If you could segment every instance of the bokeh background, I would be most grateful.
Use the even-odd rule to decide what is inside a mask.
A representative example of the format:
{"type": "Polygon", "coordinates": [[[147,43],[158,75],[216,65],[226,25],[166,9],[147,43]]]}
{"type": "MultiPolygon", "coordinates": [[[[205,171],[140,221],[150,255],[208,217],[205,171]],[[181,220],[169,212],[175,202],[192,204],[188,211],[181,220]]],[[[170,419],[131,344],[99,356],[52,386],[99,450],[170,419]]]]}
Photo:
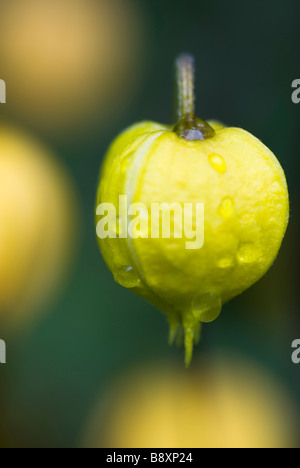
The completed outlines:
{"type": "Polygon", "coordinates": [[[291,102],[291,82],[300,76],[299,49],[299,1],[286,0],[283,5],[270,0],[246,2],[235,0],[191,0],[185,3],[178,0],[0,0],[0,77],[7,83],[7,103],[0,105],[0,291],[0,336],[7,344],[7,365],[0,365],[0,447],[158,446],[166,447],[229,446],[300,446],[300,367],[291,362],[291,342],[300,336],[299,303],[299,153],[300,107],[291,102]],[[168,326],[164,315],[138,297],[115,284],[98,251],[94,225],[94,205],[99,169],[108,145],[121,130],[136,121],[146,119],[167,123],[174,122],[173,101],[174,95],[173,66],[175,56],[185,50],[195,55],[197,68],[197,112],[199,117],[219,119],[229,125],[247,129],[272,149],[285,169],[291,197],[291,220],[280,254],[274,266],[258,284],[225,306],[218,320],[204,327],[201,345],[196,348],[194,362],[189,370],[183,370],[183,350],[167,346],[168,326]]]}

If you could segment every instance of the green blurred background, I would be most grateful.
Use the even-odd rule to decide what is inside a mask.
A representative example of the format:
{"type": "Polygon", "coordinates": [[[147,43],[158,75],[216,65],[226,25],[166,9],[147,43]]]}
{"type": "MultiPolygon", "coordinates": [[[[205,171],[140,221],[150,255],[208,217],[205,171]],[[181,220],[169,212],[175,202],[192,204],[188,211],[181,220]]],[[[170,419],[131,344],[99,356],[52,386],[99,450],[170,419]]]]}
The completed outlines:
{"type": "MultiPolygon", "coordinates": [[[[286,390],[297,414],[300,409],[300,368],[291,361],[291,342],[300,337],[298,272],[299,266],[299,123],[300,107],[291,102],[291,82],[300,76],[299,49],[299,1],[287,0],[282,4],[270,0],[246,2],[234,0],[191,0],[185,3],[178,0],[111,0],[112,12],[102,20],[101,0],[84,2],[84,8],[98,8],[93,15],[84,16],[87,26],[92,17],[96,24],[88,30],[92,37],[86,43],[89,53],[81,52],[86,74],[79,79],[75,60],[64,89],[56,93],[55,83],[60,87],[60,70],[65,62],[54,53],[60,50],[59,41],[68,41],[64,52],[68,58],[73,44],[72,35],[81,34],[81,28],[60,37],[58,28],[67,28],[81,2],[67,2],[65,18],[61,27],[55,14],[49,27],[50,45],[34,36],[30,43],[18,22],[14,34],[20,34],[20,43],[10,49],[10,40],[0,31],[0,77],[7,83],[7,104],[0,106],[1,117],[33,134],[55,153],[72,177],[77,191],[80,227],[74,222],[79,240],[71,271],[59,296],[43,305],[38,316],[12,331],[4,325],[0,330],[0,338],[7,341],[7,365],[0,365],[0,446],[75,447],[81,444],[84,428],[94,406],[120,375],[125,375],[137,366],[146,367],[154,362],[169,362],[179,367],[183,366],[183,350],[167,346],[168,326],[164,315],[135,295],[115,284],[98,251],[94,223],[94,205],[99,169],[108,145],[121,130],[135,121],[146,119],[167,123],[175,121],[172,106],[174,94],[173,71],[175,55],[186,50],[195,55],[197,70],[197,115],[203,118],[215,118],[231,126],[240,126],[257,136],[275,153],[286,172],[291,198],[291,221],[278,259],[267,275],[248,291],[225,306],[218,320],[204,327],[202,341],[195,351],[194,371],[203,351],[215,357],[230,352],[255,362],[276,378],[286,390]],[[50,46],[53,38],[59,43],[51,57],[53,74],[49,83],[38,72],[41,57],[50,56],[49,50],[30,51],[38,43],[50,46]],[[117,49],[107,55],[98,53],[95,40],[103,41],[103,50],[117,49]],[[12,55],[18,49],[20,58],[12,65],[12,55]],[[97,37],[97,18],[102,36],[97,37]],[[25,50],[17,48],[25,42],[25,50]],[[33,98],[36,89],[39,99],[33,98]],[[94,43],[95,54],[90,53],[94,43]]],[[[1,0],[0,7],[1,21],[19,21],[28,14],[34,15],[35,7],[22,12],[17,1],[1,0]],[[18,14],[7,11],[7,6],[15,3],[18,14]]],[[[41,1],[38,9],[43,16],[42,6],[52,2],[41,1]]]]}

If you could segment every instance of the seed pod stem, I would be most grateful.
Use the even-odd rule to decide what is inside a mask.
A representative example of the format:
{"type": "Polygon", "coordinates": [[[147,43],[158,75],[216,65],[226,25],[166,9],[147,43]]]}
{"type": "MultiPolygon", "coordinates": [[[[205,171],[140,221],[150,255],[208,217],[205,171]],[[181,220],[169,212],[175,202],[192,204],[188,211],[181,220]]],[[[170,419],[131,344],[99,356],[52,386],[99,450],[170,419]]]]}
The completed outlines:
{"type": "Polygon", "coordinates": [[[181,54],[176,61],[176,74],[178,94],[178,119],[192,119],[195,115],[195,92],[194,88],[195,84],[195,70],[194,59],[192,55],[186,54],[181,54]]]}
{"type": "Polygon", "coordinates": [[[176,72],[178,111],[178,116],[179,120],[173,131],[181,138],[194,141],[201,140],[212,137],[215,133],[213,129],[206,121],[199,119],[195,116],[195,73],[194,58],[189,54],[181,54],[176,61],[176,72]]]}

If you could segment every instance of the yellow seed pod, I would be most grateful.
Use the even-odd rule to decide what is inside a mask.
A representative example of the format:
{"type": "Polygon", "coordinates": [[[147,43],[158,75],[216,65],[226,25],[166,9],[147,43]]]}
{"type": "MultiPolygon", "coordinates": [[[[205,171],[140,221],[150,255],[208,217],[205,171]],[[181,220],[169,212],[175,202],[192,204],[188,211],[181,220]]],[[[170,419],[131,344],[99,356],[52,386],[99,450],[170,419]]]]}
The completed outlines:
{"type": "Polygon", "coordinates": [[[67,173],[56,160],[52,153],[35,139],[9,125],[1,122],[0,131],[0,294],[0,315],[1,323],[17,324],[31,314],[47,301],[61,285],[74,250],[78,220],[76,197],[73,185],[67,173]]]}
{"type": "Polygon", "coordinates": [[[179,92],[179,123],[173,128],[151,122],[138,123],[126,130],[113,143],[105,160],[100,180],[97,198],[97,232],[103,256],[116,281],[145,298],[167,314],[171,329],[170,341],[184,328],[187,366],[191,360],[193,343],[199,340],[200,323],[213,321],[220,314],[222,305],[251,286],[265,274],[275,260],[287,227],[289,212],[288,190],[283,170],[273,153],[260,141],[251,134],[239,128],[228,128],[217,122],[208,123],[194,116],[192,59],[184,54],[177,61],[179,92]],[[115,207],[115,212],[103,217],[105,209],[111,205],[115,207]],[[171,228],[164,236],[164,222],[171,228]],[[113,213],[117,222],[113,223],[113,213]]]}
{"type": "Polygon", "coordinates": [[[117,381],[99,401],[99,406],[93,409],[85,431],[83,445],[89,447],[134,448],[284,448],[296,446],[296,435],[294,414],[295,408],[286,389],[263,369],[246,360],[225,356],[220,360],[205,355],[205,362],[197,363],[192,371],[187,373],[167,363],[143,367],[132,372],[117,381]]]}

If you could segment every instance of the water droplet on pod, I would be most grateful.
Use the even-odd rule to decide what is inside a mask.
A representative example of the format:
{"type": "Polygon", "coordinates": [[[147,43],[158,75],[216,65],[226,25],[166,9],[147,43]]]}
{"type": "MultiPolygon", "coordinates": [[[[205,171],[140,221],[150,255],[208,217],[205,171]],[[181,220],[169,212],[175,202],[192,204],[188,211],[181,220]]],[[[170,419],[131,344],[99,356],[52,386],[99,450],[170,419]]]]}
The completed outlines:
{"type": "Polygon", "coordinates": [[[115,281],[122,286],[129,289],[139,286],[140,282],[141,282],[139,276],[135,270],[130,266],[126,266],[119,268],[114,275],[115,281]]]}
{"type": "Polygon", "coordinates": [[[222,201],[218,209],[218,214],[223,218],[227,219],[233,216],[235,210],[234,203],[233,199],[229,197],[225,197],[222,201]]]}
{"type": "Polygon", "coordinates": [[[206,322],[207,323],[212,321],[216,319],[220,314],[222,306],[222,302],[220,297],[216,295],[210,294],[209,293],[199,297],[197,300],[192,303],[192,307],[193,313],[196,319],[202,322],[206,322]]]}
{"type": "Polygon", "coordinates": [[[218,154],[214,153],[213,153],[208,156],[208,158],[210,163],[215,170],[220,173],[225,173],[227,168],[226,167],[226,163],[222,156],[218,154]]]}
{"type": "Polygon", "coordinates": [[[260,256],[260,252],[254,243],[245,243],[240,246],[240,247],[237,254],[238,261],[241,263],[248,264],[252,263],[258,260],[260,256]]]}

